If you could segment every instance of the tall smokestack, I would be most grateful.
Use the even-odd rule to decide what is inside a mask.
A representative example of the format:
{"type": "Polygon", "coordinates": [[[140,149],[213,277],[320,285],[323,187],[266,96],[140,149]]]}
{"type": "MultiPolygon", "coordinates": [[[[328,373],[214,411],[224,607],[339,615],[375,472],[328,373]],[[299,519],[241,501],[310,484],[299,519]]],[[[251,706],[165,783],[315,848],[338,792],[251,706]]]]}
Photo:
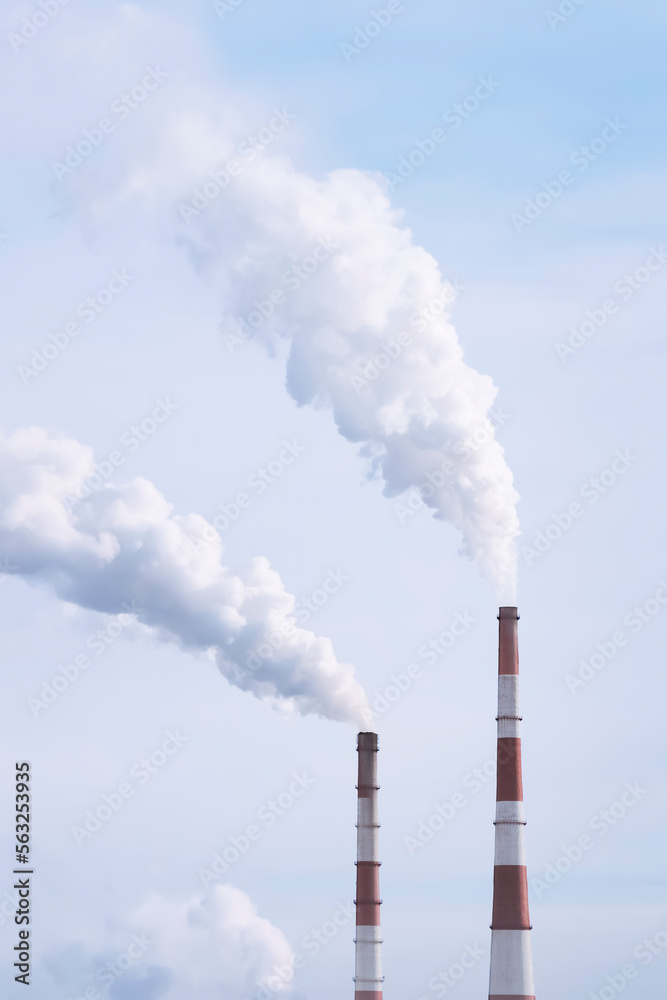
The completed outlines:
{"type": "Polygon", "coordinates": [[[378,738],[376,733],[363,732],[358,734],[357,747],[358,755],[358,805],[357,824],[356,923],[355,1000],[382,1000],[382,989],[380,919],[378,840],[378,801],[377,764],[378,738]]]}
{"type": "Polygon", "coordinates": [[[494,885],[489,1000],[535,1000],[530,934],[527,876],[524,843],[524,819],[518,686],[519,672],[517,626],[519,615],[516,607],[500,607],[499,612],[499,689],[498,712],[497,783],[495,834],[494,885]]]}

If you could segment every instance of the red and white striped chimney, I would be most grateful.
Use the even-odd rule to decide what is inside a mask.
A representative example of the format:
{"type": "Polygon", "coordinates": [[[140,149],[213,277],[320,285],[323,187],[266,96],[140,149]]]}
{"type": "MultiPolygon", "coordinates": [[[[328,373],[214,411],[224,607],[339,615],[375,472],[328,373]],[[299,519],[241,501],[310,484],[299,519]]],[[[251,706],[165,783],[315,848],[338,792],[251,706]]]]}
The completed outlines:
{"type": "Polygon", "coordinates": [[[382,1000],[382,989],[380,921],[378,838],[377,762],[378,744],[377,733],[363,732],[358,734],[357,746],[358,754],[358,785],[356,901],[355,974],[355,1000],[382,1000]]]}
{"type": "Polygon", "coordinates": [[[535,1000],[530,934],[527,876],[524,842],[524,820],[518,687],[519,671],[517,626],[519,615],[516,607],[500,607],[499,612],[499,678],[496,812],[493,911],[489,1000],[535,1000]]]}

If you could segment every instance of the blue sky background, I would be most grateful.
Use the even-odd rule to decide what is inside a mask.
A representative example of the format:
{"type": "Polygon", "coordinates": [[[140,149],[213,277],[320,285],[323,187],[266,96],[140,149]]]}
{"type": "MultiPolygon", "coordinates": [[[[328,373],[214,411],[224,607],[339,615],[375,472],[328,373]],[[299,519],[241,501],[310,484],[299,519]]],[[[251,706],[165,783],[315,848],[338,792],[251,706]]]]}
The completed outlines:
{"type": "MultiPolygon", "coordinates": [[[[540,1000],[595,996],[628,961],[638,969],[624,995],[654,1000],[666,979],[667,947],[645,965],[633,951],[666,927],[664,680],[665,605],[589,683],[572,694],[565,679],[647,601],[666,577],[664,503],[664,303],[667,263],[576,354],[561,361],[556,348],[665,237],[665,6],[588,0],[552,29],[543,3],[472,2],[462,6],[415,0],[348,65],[340,49],[369,18],[369,5],[350,0],[333,5],[245,0],[222,20],[209,3],[138,3],[160,26],[152,38],[106,0],[87,7],[73,1],[18,53],[3,43],[4,150],[0,204],[3,334],[2,431],[33,424],[64,431],[106,456],[161,395],[178,402],[177,412],[121,467],[119,482],[141,475],[153,481],[179,512],[214,515],[289,438],[305,446],[305,455],[224,534],[229,566],[265,554],[293,594],[307,596],[338,568],[350,578],[309,623],[355,668],[372,701],[459,612],[475,617],[474,627],[381,719],[382,879],[386,996],[435,997],[428,980],[450,967],[469,943],[487,954],[448,995],[463,1000],[486,995],[493,853],[493,782],[489,782],[428,845],[411,855],[404,840],[495,753],[496,602],[473,565],[458,555],[458,534],[423,510],[402,523],[327,412],[297,407],[284,389],[284,352],[271,359],[254,343],[230,356],[221,342],[217,296],[168,234],[175,206],[158,206],[150,225],[131,209],[95,223],[54,180],[50,163],[154,62],[166,67],[170,79],[77,172],[88,193],[104,188],[127,148],[139,148],[152,116],[190,89],[237,110],[248,134],[282,106],[297,118],[280,142],[300,170],[318,177],[341,166],[387,173],[489,74],[501,86],[392,196],[416,242],[435,256],[445,277],[465,285],[451,313],[470,365],[493,377],[507,421],[498,434],[515,477],[525,546],[625,449],[637,460],[542,557],[519,561],[528,878],[539,879],[631,783],[647,789],[635,806],[553,888],[531,891],[536,983],[540,1000]],[[24,386],[16,369],[119,266],[137,276],[131,286],[48,369],[24,386]],[[607,117],[627,123],[624,133],[531,225],[518,234],[510,219],[601,132],[607,117]]],[[[106,618],[62,604],[46,589],[2,576],[4,758],[0,802],[8,830],[13,759],[30,758],[35,772],[34,1000],[78,998],[95,955],[122,950],[128,915],[154,892],[171,899],[205,894],[196,872],[304,769],[316,783],[227,875],[301,954],[302,939],[354,896],[355,734],[349,726],[308,718],[287,720],[226,682],[211,663],[129,629],[59,700],[34,719],[26,703],[106,618]],[[70,827],[122,781],[135,761],[158,747],[171,727],[190,737],[185,747],[91,840],[77,847],[70,827]]],[[[307,961],[288,996],[332,1000],[353,989],[352,923],[307,961]]],[[[181,998],[150,985],[146,963],[109,990],[111,1000],[181,998]]],[[[23,995],[11,982],[12,925],[0,926],[3,994],[23,995]]],[[[35,6],[11,3],[2,16],[2,35],[16,30],[35,6]]],[[[12,839],[3,834],[4,884],[11,886],[12,839]]]]}

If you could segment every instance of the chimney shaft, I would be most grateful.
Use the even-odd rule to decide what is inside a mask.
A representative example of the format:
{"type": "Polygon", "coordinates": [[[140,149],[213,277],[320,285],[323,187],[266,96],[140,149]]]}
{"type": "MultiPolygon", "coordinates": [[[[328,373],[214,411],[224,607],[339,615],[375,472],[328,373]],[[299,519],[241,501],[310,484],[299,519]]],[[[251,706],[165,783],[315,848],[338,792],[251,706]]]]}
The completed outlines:
{"type": "Polygon", "coordinates": [[[375,733],[359,733],[357,743],[358,757],[358,785],[356,903],[356,923],[355,1000],[382,1000],[382,981],[380,946],[380,914],[378,840],[377,764],[378,738],[375,733]]]}
{"type": "Polygon", "coordinates": [[[518,611],[513,607],[501,607],[499,611],[499,687],[498,710],[497,778],[493,911],[489,1000],[535,1000],[530,935],[527,877],[524,842],[524,821],[518,684],[519,674],[517,633],[518,611]]]}

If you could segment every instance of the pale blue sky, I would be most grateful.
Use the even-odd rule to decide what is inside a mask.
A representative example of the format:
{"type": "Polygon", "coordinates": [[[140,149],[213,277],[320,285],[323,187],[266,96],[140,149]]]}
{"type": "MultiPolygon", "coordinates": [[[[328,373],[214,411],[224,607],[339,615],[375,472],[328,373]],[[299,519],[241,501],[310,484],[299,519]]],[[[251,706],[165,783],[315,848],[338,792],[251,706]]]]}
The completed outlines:
{"type": "MultiPolygon", "coordinates": [[[[665,240],[665,8],[588,0],[552,29],[543,3],[475,2],[460,6],[415,0],[348,66],[340,49],[369,18],[369,5],[350,0],[334,5],[246,0],[221,20],[210,3],[137,3],[160,24],[153,38],[120,17],[121,6],[101,0],[92,8],[70,3],[20,52],[3,41],[4,149],[0,203],[3,335],[2,431],[33,424],[68,433],[105,458],[164,395],[179,403],[176,412],[119,469],[118,483],[140,475],[154,482],[181,515],[194,511],[211,519],[289,439],[306,446],[305,455],[223,535],[227,564],[236,568],[264,554],[296,596],[309,596],[334,569],[350,578],[309,623],[356,670],[372,701],[459,612],[475,617],[475,626],[382,718],[380,760],[386,997],[436,997],[428,983],[470,944],[488,951],[450,996],[472,1000],[487,990],[493,844],[493,783],[474,795],[449,827],[413,856],[404,841],[495,752],[496,599],[471,562],[459,556],[457,532],[421,510],[403,524],[327,412],[297,407],[284,389],[284,351],[271,359],[254,343],[229,356],[217,331],[221,313],[216,294],[171,237],[176,207],[159,203],[143,217],[131,207],[96,222],[80,208],[112,183],[127,152],[140,151],[152,120],[189,92],[236,109],[247,135],[279,106],[297,115],[279,148],[316,178],[341,167],[388,172],[488,75],[501,85],[392,196],[415,240],[437,258],[444,276],[465,286],[451,313],[469,364],[493,377],[507,420],[498,433],[519,492],[523,546],[577,500],[584,513],[544,556],[520,564],[519,598],[529,879],[537,879],[636,781],[648,790],[634,808],[548,891],[531,891],[536,983],[540,1000],[591,997],[628,961],[639,970],[623,996],[654,1000],[665,982],[667,949],[644,965],[634,949],[665,928],[665,606],[634,635],[624,617],[653,597],[666,576],[664,498],[665,264],[625,303],[613,288],[665,240]],[[51,163],[155,62],[170,71],[166,83],[80,167],[69,195],[54,180],[51,163]],[[137,277],[83,335],[26,387],[16,369],[73,315],[77,304],[122,267],[137,277]],[[510,219],[603,130],[608,117],[628,127],[530,227],[517,234],[510,219]],[[630,641],[586,686],[571,694],[565,680],[620,628],[630,641]],[[611,296],[619,310],[576,354],[562,362],[555,347],[611,296]],[[619,448],[637,458],[595,505],[581,496],[584,484],[610,467],[619,448]]],[[[82,648],[106,617],[61,604],[48,588],[0,577],[4,647],[2,810],[7,819],[13,759],[31,758],[35,774],[35,1000],[78,998],[99,955],[118,952],[128,917],[152,891],[168,897],[203,894],[197,871],[304,769],[316,783],[228,874],[299,953],[303,937],[354,895],[355,733],[350,726],[309,718],[283,719],[265,704],[227,684],[211,662],[129,631],[47,711],[33,719],[26,701],[82,648]],[[169,728],[180,728],[190,742],[91,842],[76,846],[70,828],[123,780],[136,760],[158,747],[169,728]]],[[[291,994],[297,1000],[334,1000],[353,988],[352,924],[307,962],[291,994]]],[[[110,1000],[173,998],[145,979],[149,959],[128,991],[118,979],[110,1000]]],[[[15,30],[37,6],[12,3],[2,16],[2,35],[15,30]]],[[[3,981],[8,981],[13,929],[0,926],[3,981]]],[[[5,833],[3,887],[9,888],[11,841],[5,833]]]]}

